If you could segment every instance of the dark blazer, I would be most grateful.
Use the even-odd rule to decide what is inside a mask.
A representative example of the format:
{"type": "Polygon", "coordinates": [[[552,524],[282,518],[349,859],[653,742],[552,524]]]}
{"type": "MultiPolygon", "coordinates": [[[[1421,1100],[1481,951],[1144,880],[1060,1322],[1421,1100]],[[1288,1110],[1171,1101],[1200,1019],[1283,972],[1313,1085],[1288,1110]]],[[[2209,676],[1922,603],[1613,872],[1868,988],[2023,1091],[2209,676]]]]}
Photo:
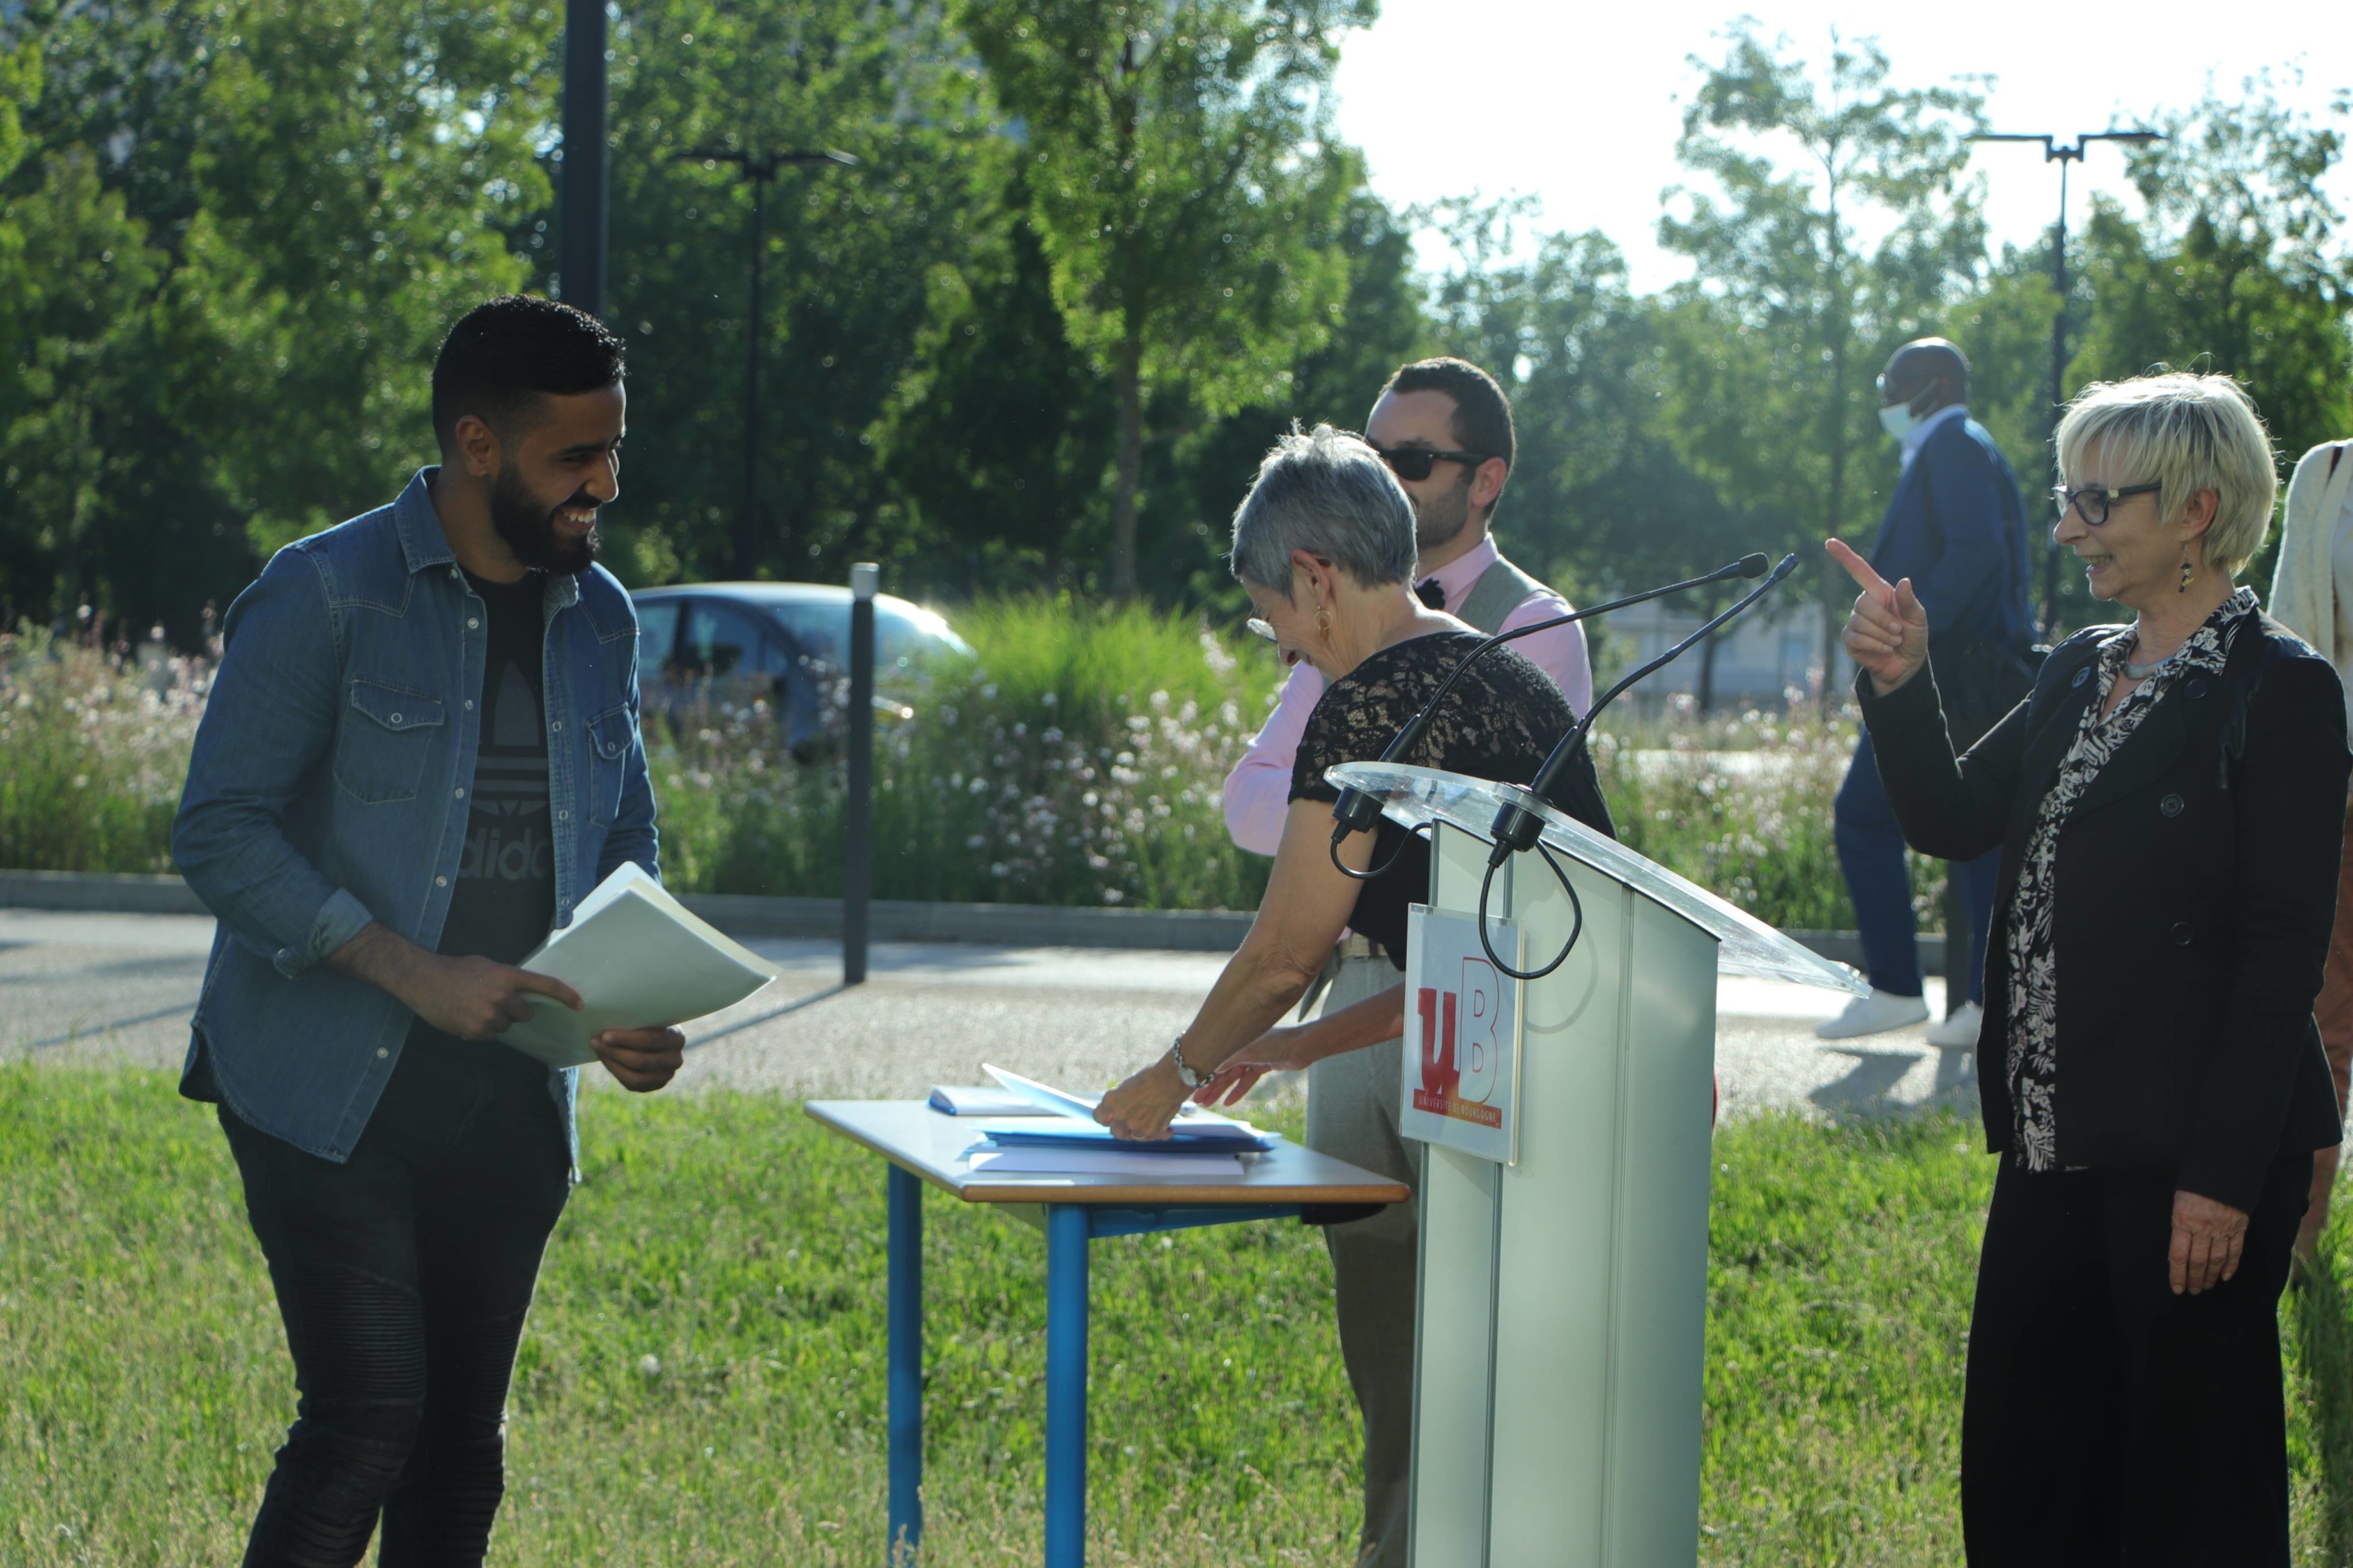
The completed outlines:
{"type": "MultiPolygon", "coordinates": [[[[2056,1115],[2060,1163],[2097,1168],[2174,1167],[2179,1187],[2250,1210],[2275,1156],[2335,1144],[2341,1132],[2313,1011],[2333,924],[2349,774],[2344,701],[2334,668],[2275,620],[2243,629],[2220,675],[2193,674],[2164,697],[2089,787],[2058,840],[2054,916],[2058,1009],[2056,1115]]],[[[1862,673],[1857,683],[1881,774],[1907,840],[1915,850],[1957,862],[2002,847],[2002,870],[1987,952],[1979,1080],[1990,1149],[2006,1150],[2013,1130],[2006,1076],[2009,910],[2035,815],[2097,690],[2097,645],[2116,628],[2092,628],[2052,650],[2030,694],[1961,758],[1953,757],[1934,679],[1926,670],[1883,699],[1862,673]]]]}
{"type": "Polygon", "coordinates": [[[2018,482],[1991,435],[1964,414],[1931,432],[1897,483],[1871,551],[1871,563],[1891,584],[1909,575],[1924,606],[1929,607],[1931,640],[1980,642],[2021,648],[2032,641],[2024,520],[2018,482]]]}

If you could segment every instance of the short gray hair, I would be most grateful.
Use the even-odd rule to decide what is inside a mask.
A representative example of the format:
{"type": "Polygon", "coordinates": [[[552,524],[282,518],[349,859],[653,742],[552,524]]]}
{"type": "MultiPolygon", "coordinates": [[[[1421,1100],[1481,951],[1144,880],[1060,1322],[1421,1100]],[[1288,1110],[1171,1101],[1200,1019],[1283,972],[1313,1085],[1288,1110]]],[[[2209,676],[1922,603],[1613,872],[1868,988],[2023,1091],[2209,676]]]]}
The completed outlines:
{"type": "Polygon", "coordinates": [[[2069,404],[2056,433],[2061,468],[2071,484],[2096,444],[2110,467],[2112,483],[2157,483],[2161,518],[2178,519],[2199,491],[2213,490],[2218,503],[2202,548],[2207,560],[2233,576],[2260,550],[2268,533],[2278,486],[2276,460],[2268,435],[2244,388],[2227,375],[2163,372],[2085,387],[2069,404]]]}
{"type": "Polygon", "coordinates": [[[1333,562],[1363,587],[1409,581],[1417,552],[1412,504],[1381,458],[1359,437],[1320,423],[1311,431],[1293,430],[1279,438],[1263,460],[1257,478],[1233,515],[1232,567],[1236,578],[1291,598],[1291,551],[1300,551],[1333,562]]]}

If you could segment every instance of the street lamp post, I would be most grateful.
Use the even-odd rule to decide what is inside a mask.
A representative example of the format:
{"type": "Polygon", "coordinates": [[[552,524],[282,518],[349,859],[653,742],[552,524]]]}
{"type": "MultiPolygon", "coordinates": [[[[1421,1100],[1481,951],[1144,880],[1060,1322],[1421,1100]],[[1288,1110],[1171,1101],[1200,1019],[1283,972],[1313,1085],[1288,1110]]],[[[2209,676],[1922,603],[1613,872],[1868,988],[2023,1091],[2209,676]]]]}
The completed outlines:
{"type": "Polygon", "coordinates": [[[607,255],[607,17],[604,0],[566,0],[558,275],[563,301],[594,315],[602,315],[607,255]]]}
{"type": "Polygon", "coordinates": [[[743,150],[708,149],[675,153],[673,162],[731,163],[753,189],[745,401],[742,506],[735,546],[734,575],[741,580],[751,578],[756,545],[756,518],[757,479],[759,370],[764,316],[762,284],[765,244],[765,191],[785,168],[800,166],[857,166],[858,159],[846,153],[829,150],[756,153],[743,150]]]}
{"type": "MultiPolygon", "coordinates": [[[[2068,359],[2068,277],[2066,262],[2068,164],[2083,161],[2087,143],[2101,141],[2139,143],[2165,140],[2162,134],[2150,131],[2109,131],[2080,134],[2073,144],[2063,143],[2051,134],[1979,132],[1968,140],[1979,142],[2040,142],[2047,162],[2058,162],[2061,171],[2060,196],[2052,254],[2052,280],[2057,302],[2052,324],[2050,377],[2051,443],[2053,475],[2057,475],[2056,426],[2064,399],[2064,373],[2068,359]]],[[[2056,632],[2061,551],[2054,541],[2047,547],[2040,630],[2046,640],[2056,632]]]]}

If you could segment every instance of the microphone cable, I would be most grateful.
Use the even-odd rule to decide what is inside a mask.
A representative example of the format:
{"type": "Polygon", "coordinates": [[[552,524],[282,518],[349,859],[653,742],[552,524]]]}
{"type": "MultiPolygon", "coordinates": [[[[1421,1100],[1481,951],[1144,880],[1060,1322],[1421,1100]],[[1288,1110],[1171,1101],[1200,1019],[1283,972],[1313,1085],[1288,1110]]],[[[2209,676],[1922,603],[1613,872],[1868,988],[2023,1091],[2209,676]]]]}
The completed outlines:
{"type": "MultiPolygon", "coordinates": [[[[1582,936],[1585,922],[1582,903],[1564,870],[1541,837],[1542,819],[1527,807],[1512,801],[1500,809],[1493,825],[1493,844],[1478,904],[1478,926],[1483,948],[1500,971],[1521,982],[1548,976],[1563,963],[1582,936]],[[1570,900],[1574,915],[1572,929],[1561,951],[1543,968],[1523,972],[1505,963],[1495,952],[1487,932],[1494,872],[1515,853],[1533,847],[1542,856],[1570,900]]],[[[1630,673],[1608,690],[1558,744],[1528,789],[1540,801],[1567,763],[1582,748],[1597,715],[1614,699],[1638,681],[1669,663],[1747,609],[1795,570],[1799,558],[1788,553],[1760,585],[1653,661],[1630,673]]]]}
{"type": "MultiPolygon", "coordinates": [[[[1733,578],[1754,578],[1766,574],[1768,558],[1755,551],[1728,565],[1699,576],[1491,635],[1463,656],[1431,697],[1391,742],[1377,761],[1393,762],[1420,740],[1443,701],[1475,661],[1503,643],[1688,589],[1733,578]]],[[[1352,881],[1366,881],[1388,873],[1404,849],[1403,846],[1377,869],[1359,873],[1350,870],[1338,860],[1337,847],[1350,834],[1370,830],[1380,818],[1380,803],[1370,794],[1352,789],[1343,790],[1334,808],[1333,864],[1352,881]]],[[[1784,570],[1794,562],[1793,555],[1783,562],[1784,570]]],[[[1757,596],[1753,594],[1737,608],[1744,608],[1757,596]]],[[[1609,699],[1594,705],[1595,714],[1609,699]]]]}

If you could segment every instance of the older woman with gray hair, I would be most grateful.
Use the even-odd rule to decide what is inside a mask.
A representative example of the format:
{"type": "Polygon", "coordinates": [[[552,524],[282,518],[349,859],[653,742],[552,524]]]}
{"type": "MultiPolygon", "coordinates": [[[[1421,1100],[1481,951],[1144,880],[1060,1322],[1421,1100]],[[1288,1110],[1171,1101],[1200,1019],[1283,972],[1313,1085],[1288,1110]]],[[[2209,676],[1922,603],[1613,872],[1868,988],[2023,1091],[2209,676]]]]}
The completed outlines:
{"type": "MultiPolygon", "coordinates": [[[[1416,551],[1413,506],[1378,454],[1358,438],[1324,426],[1282,437],[1233,517],[1232,567],[1286,663],[1311,662],[1328,684],[1301,738],[1280,844],[1256,919],[1188,1027],[1100,1103],[1097,1118],[1125,1138],[1161,1138],[1188,1096],[1237,1097],[1262,1074],[1370,1048],[1375,1066],[1334,1097],[1321,1072],[1310,1078],[1309,1146],[1338,1118],[1379,1119],[1377,1136],[1356,1127],[1341,1155],[1408,1181],[1415,1167],[1396,1131],[1403,1032],[1402,983],[1366,996],[1330,995],[1319,1018],[1291,1028],[1275,1027],[1316,980],[1344,929],[1372,939],[1400,972],[1406,963],[1406,905],[1427,895],[1427,844],[1384,820],[1375,834],[1352,835],[1337,853],[1353,870],[1386,863],[1386,873],[1366,882],[1347,878],[1332,862],[1332,766],[1375,759],[1482,638],[1451,616],[1426,607],[1409,588],[1416,551]]],[[[1343,1351],[1366,1426],[1365,1562],[1402,1562],[1405,1467],[1411,1437],[1413,1214],[1410,1203],[1349,1227],[1379,1233],[1334,1246],[1343,1351]]],[[[1575,718],[1552,680],[1506,645],[1467,669],[1406,762],[1518,784],[1529,781],[1575,718]]],[[[1581,758],[1555,789],[1555,804],[1605,833],[1610,829],[1589,759],[1581,758]]]]}
{"type": "Polygon", "coordinates": [[[2287,1564],[2290,1552],[2283,1403],[2275,1314],[2317,1150],[2339,1139],[2336,1097],[2312,1012],[2332,930],[2348,772],[2346,710],[2336,672],[2234,582],[2268,534],[2277,483],[2270,442],[2245,395],[2228,377],[2165,374],[2086,388],[2062,419],[2055,540],[2079,556],[2093,597],[2133,611],[2131,624],[2090,628],[2052,650],[2029,697],[1962,756],[1953,756],[1927,655],[1927,617],[1908,580],[1890,585],[1844,545],[1828,547],[1862,588],[1844,635],[1884,782],[1912,847],[1950,860],[2004,850],[1978,1056],[1988,1145],[1999,1154],[1968,1346],[1961,1497],[1969,1558],[1977,1563],[2287,1564]]]}

